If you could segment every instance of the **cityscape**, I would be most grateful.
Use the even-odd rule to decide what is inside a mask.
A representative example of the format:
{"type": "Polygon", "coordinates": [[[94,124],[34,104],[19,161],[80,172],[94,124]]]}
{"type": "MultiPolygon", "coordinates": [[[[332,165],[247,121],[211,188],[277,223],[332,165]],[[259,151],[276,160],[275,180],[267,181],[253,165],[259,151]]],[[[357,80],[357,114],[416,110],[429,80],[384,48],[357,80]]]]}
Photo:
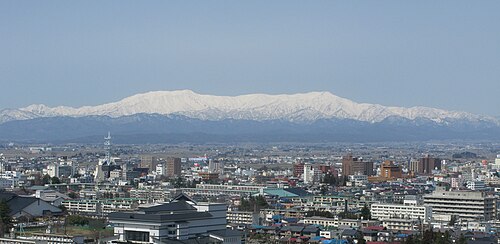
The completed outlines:
{"type": "Polygon", "coordinates": [[[129,0],[89,1],[0,1],[0,206],[0,244],[60,244],[64,243],[133,244],[500,244],[500,55],[500,1],[477,1],[266,1],[133,1],[129,0]]]}
{"type": "Polygon", "coordinates": [[[84,243],[94,240],[100,243],[385,243],[497,243],[499,226],[500,155],[496,155],[499,143],[392,143],[314,144],[168,145],[113,145],[112,133],[104,136],[101,145],[45,145],[31,146],[12,143],[1,146],[1,168],[2,204],[7,204],[9,211],[2,218],[3,233],[11,237],[0,239],[3,243],[84,243]]]}

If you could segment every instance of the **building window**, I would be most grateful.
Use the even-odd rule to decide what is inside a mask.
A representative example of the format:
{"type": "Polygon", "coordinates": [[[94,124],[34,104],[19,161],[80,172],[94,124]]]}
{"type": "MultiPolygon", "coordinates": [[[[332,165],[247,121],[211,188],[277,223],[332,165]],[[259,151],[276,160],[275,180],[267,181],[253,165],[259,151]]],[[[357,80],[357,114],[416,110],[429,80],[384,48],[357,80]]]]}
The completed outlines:
{"type": "Polygon", "coordinates": [[[149,240],[149,234],[148,232],[130,231],[125,231],[126,239],[127,240],[133,241],[137,241],[148,242],[149,240]]]}

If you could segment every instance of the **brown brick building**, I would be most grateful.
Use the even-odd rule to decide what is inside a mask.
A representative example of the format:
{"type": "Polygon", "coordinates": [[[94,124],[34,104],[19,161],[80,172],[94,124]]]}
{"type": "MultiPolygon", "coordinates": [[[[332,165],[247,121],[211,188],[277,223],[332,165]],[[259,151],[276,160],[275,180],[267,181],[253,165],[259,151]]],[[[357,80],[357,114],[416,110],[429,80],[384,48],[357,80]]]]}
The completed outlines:
{"type": "Polygon", "coordinates": [[[166,170],[168,178],[169,177],[180,177],[181,175],[181,159],[179,158],[167,158],[167,166],[166,170]]]}
{"type": "Polygon", "coordinates": [[[373,162],[366,162],[361,159],[362,158],[353,157],[352,154],[348,154],[342,158],[342,175],[345,176],[359,174],[370,176],[374,174],[373,171],[373,162]]]}

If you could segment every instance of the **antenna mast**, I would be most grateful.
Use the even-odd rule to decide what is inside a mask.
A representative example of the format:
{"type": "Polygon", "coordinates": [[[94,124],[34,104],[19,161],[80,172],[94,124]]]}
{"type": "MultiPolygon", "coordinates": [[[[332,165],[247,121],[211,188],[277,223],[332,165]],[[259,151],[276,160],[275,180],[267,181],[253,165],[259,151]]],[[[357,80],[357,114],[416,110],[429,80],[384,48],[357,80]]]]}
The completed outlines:
{"type": "Polygon", "coordinates": [[[111,136],[109,130],[108,133],[107,137],[104,138],[104,144],[106,153],[105,158],[107,164],[111,164],[111,136]]]}

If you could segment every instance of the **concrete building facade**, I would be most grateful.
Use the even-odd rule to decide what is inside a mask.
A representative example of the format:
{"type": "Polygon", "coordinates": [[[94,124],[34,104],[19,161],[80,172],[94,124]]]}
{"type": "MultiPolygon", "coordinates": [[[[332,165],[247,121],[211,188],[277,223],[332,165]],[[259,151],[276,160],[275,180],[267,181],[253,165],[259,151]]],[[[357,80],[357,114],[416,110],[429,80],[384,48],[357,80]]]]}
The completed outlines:
{"type": "Polygon", "coordinates": [[[437,220],[447,221],[451,220],[451,216],[457,216],[459,220],[477,220],[488,221],[493,219],[495,215],[495,200],[493,197],[489,196],[482,192],[464,191],[446,191],[442,188],[438,188],[431,194],[424,196],[424,205],[431,207],[432,209],[433,218],[437,220]]]}

